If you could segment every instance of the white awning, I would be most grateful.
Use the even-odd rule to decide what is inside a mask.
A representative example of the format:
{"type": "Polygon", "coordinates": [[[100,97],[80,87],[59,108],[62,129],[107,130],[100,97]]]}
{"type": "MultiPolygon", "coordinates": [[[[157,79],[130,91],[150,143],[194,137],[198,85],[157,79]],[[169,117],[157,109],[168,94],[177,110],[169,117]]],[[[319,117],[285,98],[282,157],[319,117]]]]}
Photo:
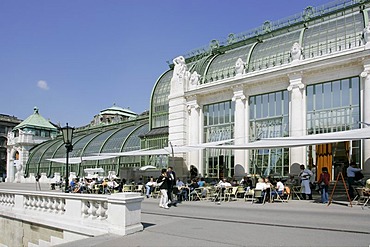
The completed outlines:
{"type": "Polygon", "coordinates": [[[172,146],[165,147],[161,149],[153,149],[149,150],[147,149],[115,153],[99,153],[100,156],[136,156],[157,155],[172,155],[172,150],[174,154],[179,153],[186,153],[206,148],[206,145],[218,145],[233,141],[233,139],[229,139],[227,140],[219,141],[207,143],[198,144],[189,146],[172,146]]]}
{"type": "MultiPolygon", "coordinates": [[[[100,160],[114,158],[118,156],[108,155],[110,156],[94,156],[76,157],[71,157],[68,159],[68,163],[71,164],[78,164],[84,162],[82,161],[96,160],[100,160]]],[[[52,158],[50,159],[45,159],[53,162],[66,164],[66,158],[52,158]]]]}
{"type": "Polygon", "coordinates": [[[86,168],[85,167],[84,172],[89,174],[98,173],[104,173],[104,169],[102,168],[86,168]]]}
{"type": "Polygon", "coordinates": [[[140,167],[140,169],[138,170],[145,171],[149,169],[159,169],[157,167],[150,165],[145,165],[147,166],[140,167]]]}
{"type": "Polygon", "coordinates": [[[206,145],[206,148],[213,149],[232,149],[236,150],[255,149],[262,149],[290,147],[306,146],[320,144],[341,142],[355,140],[370,139],[370,128],[362,128],[364,129],[359,129],[337,132],[328,133],[302,136],[298,137],[288,137],[274,138],[264,139],[257,141],[249,143],[238,145],[225,145],[221,146],[211,145],[206,145]]]}

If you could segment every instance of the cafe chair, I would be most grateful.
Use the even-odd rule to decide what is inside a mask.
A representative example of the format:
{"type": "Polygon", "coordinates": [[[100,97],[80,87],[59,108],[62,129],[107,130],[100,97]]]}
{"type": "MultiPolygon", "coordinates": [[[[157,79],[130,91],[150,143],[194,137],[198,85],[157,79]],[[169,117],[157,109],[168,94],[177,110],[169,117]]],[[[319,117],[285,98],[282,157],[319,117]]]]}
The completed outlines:
{"type": "Polygon", "coordinates": [[[230,202],[230,201],[232,197],[236,200],[237,200],[236,194],[237,194],[238,187],[229,187],[231,188],[227,188],[224,193],[224,200],[230,202]]]}
{"type": "Polygon", "coordinates": [[[240,186],[238,186],[237,189],[236,194],[236,198],[244,198],[245,196],[246,191],[245,191],[244,187],[240,186]]]}
{"type": "Polygon", "coordinates": [[[263,191],[259,189],[254,189],[253,197],[252,200],[252,204],[256,201],[262,202],[264,205],[265,201],[265,197],[266,193],[263,193],[263,191]]]}

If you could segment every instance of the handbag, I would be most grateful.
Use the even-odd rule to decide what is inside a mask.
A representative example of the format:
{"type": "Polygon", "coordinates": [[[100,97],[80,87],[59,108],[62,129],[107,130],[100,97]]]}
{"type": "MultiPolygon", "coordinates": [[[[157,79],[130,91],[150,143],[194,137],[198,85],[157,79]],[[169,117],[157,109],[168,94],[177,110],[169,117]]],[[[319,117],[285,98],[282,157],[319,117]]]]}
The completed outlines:
{"type": "Polygon", "coordinates": [[[364,176],[361,171],[357,171],[359,172],[355,172],[355,181],[362,180],[360,179],[364,178],[364,176]]]}

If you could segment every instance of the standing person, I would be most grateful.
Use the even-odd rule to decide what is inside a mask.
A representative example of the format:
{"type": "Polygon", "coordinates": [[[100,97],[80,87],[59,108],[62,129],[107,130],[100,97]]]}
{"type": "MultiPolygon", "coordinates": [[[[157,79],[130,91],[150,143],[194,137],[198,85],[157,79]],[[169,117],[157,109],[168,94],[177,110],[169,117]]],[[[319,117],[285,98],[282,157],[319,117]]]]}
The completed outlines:
{"type": "Polygon", "coordinates": [[[161,195],[159,205],[159,207],[167,209],[169,208],[168,205],[168,196],[167,192],[168,186],[168,180],[167,173],[166,169],[162,169],[161,172],[161,174],[157,180],[157,186],[159,186],[161,195]]]}
{"type": "Polygon", "coordinates": [[[348,167],[347,169],[347,173],[348,189],[349,195],[351,199],[351,201],[354,197],[354,190],[353,186],[355,182],[355,173],[361,171],[361,169],[360,168],[356,168],[356,163],[352,161],[348,167]]]}
{"type": "Polygon", "coordinates": [[[302,191],[302,196],[305,201],[307,197],[307,195],[309,200],[312,200],[312,194],[310,186],[310,177],[314,174],[302,164],[301,166],[300,164],[301,173],[300,171],[299,177],[301,181],[302,191]]]}
{"type": "Polygon", "coordinates": [[[328,190],[330,178],[330,176],[328,172],[328,168],[326,167],[322,167],[322,173],[321,173],[319,178],[318,183],[320,187],[321,193],[321,202],[324,203],[328,203],[328,190]]]}
{"type": "Polygon", "coordinates": [[[168,184],[167,188],[169,204],[171,205],[175,205],[173,198],[173,188],[176,184],[176,174],[173,170],[173,167],[171,166],[169,166],[167,170],[168,184]]]}

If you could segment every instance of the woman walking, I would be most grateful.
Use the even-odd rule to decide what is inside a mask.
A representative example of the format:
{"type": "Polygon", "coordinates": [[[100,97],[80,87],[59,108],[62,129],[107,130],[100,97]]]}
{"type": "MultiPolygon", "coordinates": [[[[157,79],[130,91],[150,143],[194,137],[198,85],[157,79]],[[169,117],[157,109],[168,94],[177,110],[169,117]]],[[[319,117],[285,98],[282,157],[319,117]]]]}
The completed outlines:
{"type": "Polygon", "coordinates": [[[161,172],[161,174],[157,180],[157,186],[159,186],[160,191],[161,195],[159,205],[159,207],[167,209],[169,208],[168,205],[168,196],[167,192],[168,188],[168,182],[167,171],[166,169],[162,169],[161,172]]]}
{"type": "Polygon", "coordinates": [[[328,190],[330,178],[330,176],[328,172],[328,168],[326,167],[322,167],[322,173],[321,173],[319,178],[318,183],[320,187],[321,193],[321,202],[324,203],[328,203],[328,190]]]}

